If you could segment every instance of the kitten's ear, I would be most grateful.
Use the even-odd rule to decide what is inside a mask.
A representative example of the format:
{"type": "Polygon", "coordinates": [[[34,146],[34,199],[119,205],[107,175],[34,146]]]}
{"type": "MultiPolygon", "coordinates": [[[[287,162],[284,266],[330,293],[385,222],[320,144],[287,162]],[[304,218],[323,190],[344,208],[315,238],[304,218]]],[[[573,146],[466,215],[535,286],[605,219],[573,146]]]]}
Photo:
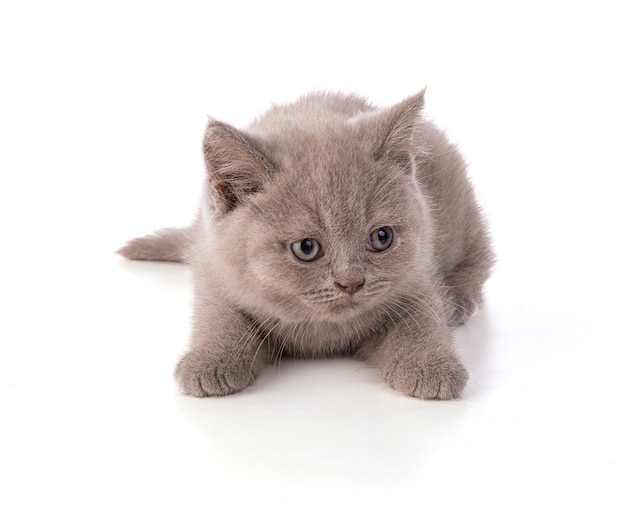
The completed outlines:
{"type": "Polygon", "coordinates": [[[419,93],[404,100],[398,104],[381,112],[376,118],[375,130],[377,135],[374,156],[377,159],[387,158],[406,166],[415,155],[419,156],[423,150],[420,144],[419,133],[421,121],[420,113],[423,106],[425,89],[419,93]]]}
{"type": "Polygon", "coordinates": [[[222,122],[210,120],[207,126],[203,142],[203,152],[208,173],[209,187],[209,193],[214,200],[219,211],[225,213],[232,210],[250,195],[261,190],[265,182],[271,177],[274,167],[267,157],[262,153],[259,144],[253,138],[222,122]]]}

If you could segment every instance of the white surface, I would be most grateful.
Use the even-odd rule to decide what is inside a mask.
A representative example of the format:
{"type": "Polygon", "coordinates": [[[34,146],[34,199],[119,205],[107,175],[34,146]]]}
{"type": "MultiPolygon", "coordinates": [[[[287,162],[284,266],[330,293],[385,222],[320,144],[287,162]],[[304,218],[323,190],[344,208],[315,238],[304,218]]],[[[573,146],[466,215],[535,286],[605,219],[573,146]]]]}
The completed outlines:
{"type": "Polygon", "coordinates": [[[0,8],[1,83],[0,88],[0,216],[2,237],[0,376],[0,530],[397,530],[624,530],[624,369],[623,193],[625,104],[623,15],[609,3],[551,3],[438,5],[410,13],[397,1],[374,6],[321,1],[314,4],[204,2],[202,10],[191,4],[108,2],[97,8],[83,2],[11,3],[0,8]],[[393,103],[427,84],[427,112],[461,146],[493,229],[500,264],[487,289],[487,306],[457,336],[473,378],[463,400],[441,403],[407,399],[386,387],[374,371],[355,361],[283,362],[243,393],[226,398],[197,400],[178,395],[170,373],[187,343],[191,292],[188,272],[179,265],[127,263],[111,253],[127,239],[163,226],[186,224],[195,208],[203,172],[199,145],[207,113],[241,126],[274,101],[287,101],[311,89],[354,90],[378,104],[393,103]]]}

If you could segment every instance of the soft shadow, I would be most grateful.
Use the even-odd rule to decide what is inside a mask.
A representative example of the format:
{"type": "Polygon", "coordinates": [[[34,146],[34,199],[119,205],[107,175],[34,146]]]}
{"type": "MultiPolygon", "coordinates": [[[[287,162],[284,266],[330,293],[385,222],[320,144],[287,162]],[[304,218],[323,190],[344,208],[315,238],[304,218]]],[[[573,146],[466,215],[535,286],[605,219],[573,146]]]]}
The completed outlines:
{"type": "Polygon", "coordinates": [[[190,274],[188,266],[184,264],[176,262],[160,261],[148,261],[128,260],[120,257],[119,262],[120,268],[130,275],[142,281],[170,288],[188,287],[190,278],[190,274]]]}
{"type": "Polygon", "coordinates": [[[310,361],[283,361],[279,371],[269,368],[253,386],[230,397],[197,399],[180,396],[177,400],[179,414],[186,419],[193,432],[215,453],[219,453],[221,462],[231,475],[239,475],[248,482],[278,476],[290,482],[326,485],[330,482],[353,486],[370,484],[393,486],[414,481],[417,472],[442,446],[442,442],[461,430],[467,407],[463,401],[429,402],[403,396],[386,386],[375,370],[367,367],[363,362],[349,359],[310,361]]]}
{"type": "Polygon", "coordinates": [[[455,340],[470,373],[470,380],[464,394],[465,399],[475,399],[481,395],[490,388],[488,381],[492,357],[493,335],[494,331],[489,306],[486,305],[479,310],[467,323],[455,331],[455,340]]]}

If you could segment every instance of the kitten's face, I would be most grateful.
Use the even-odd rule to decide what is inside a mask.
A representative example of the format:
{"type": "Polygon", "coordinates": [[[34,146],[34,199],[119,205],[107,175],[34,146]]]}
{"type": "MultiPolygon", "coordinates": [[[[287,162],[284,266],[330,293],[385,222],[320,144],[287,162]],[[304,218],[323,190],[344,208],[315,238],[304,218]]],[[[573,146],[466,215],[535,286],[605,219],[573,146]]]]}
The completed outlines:
{"type": "Polygon", "coordinates": [[[349,120],[332,116],[316,122],[313,114],[304,122],[284,121],[257,136],[245,134],[219,122],[209,124],[204,146],[208,172],[208,201],[213,203],[212,241],[216,249],[207,252],[219,258],[224,288],[243,308],[254,309],[289,322],[307,320],[340,322],[371,310],[381,313],[393,312],[392,302],[402,298],[407,282],[419,275],[423,260],[428,260],[430,236],[426,208],[416,182],[416,158],[419,151],[415,141],[415,129],[423,95],[418,95],[385,112],[365,114],[349,120]]]}
{"type": "Polygon", "coordinates": [[[359,153],[352,147],[352,157],[346,162],[344,149],[326,145],[322,161],[316,157],[281,160],[281,169],[264,192],[257,194],[246,209],[245,222],[236,224],[243,232],[238,240],[246,243],[246,261],[240,271],[240,276],[252,278],[256,295],[266,308],[285,321],[308,319],[338,321],[355,316],[376,306],[384,308],[386,299],[397,297],[407,279],[419,269],[421,234],[421,202],[411,174],[392,164],[382,164],[366,153],[359,153]]]}

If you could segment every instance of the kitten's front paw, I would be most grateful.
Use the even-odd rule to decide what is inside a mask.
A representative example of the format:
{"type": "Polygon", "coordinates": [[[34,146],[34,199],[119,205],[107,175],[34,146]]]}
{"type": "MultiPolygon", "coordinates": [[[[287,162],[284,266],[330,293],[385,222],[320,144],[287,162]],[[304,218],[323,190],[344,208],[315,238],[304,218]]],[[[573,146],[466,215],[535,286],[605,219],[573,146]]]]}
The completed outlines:
{"type": "Polygon", "coordinates": [[[256,379],[262,368],[259,364],[255,364],[246,357],[226,359],[216,359],[202,352],[192,351],[183,356],[176,368],[174,375],[182,392],[187,395],[198,397],[227,395],[235,393],[250,385],[256,379]]]}
{"type": "Polygon", "coordinates": [[[460,397],[469,377],[468,372],[460,361],[453,355],[442,357],[419,357],[412,354],[405,356],[396,356],[383,371],[383,376],[387,383],[395,389],[405,394],[423,399],[436,399],[445,400],[460,397]]]}

